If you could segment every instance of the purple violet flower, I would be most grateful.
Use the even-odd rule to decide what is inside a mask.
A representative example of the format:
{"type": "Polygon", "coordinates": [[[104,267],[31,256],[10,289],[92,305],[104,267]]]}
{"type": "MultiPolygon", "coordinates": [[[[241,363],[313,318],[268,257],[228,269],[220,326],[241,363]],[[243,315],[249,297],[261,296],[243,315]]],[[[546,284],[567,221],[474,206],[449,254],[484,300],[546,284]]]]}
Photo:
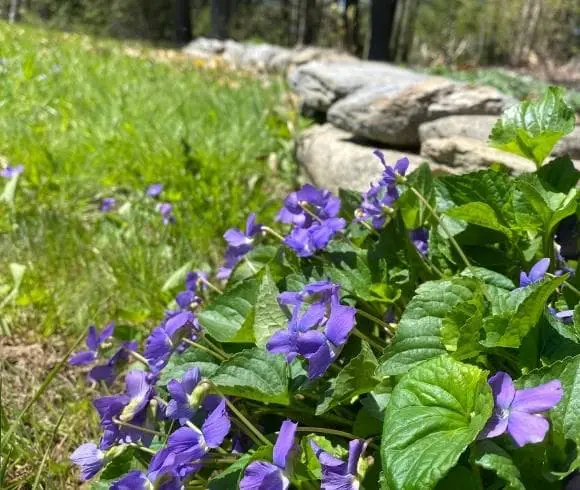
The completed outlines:
{"type": "Polygon", "coordinates": [[[89,350],[76,353],[72,355],[68,362],[71,365],[77,366],[90,364],[92,362],[97,358],[99,349],[105,341],[113,335],[114,327],[114,323],[110,323],[105,326],[101,332],[99,333],[94,325],[89,326],[86,339],[86,344],[89,350]]]}
{"type": "Polygon", "coordinates": [[[208,287],[206,285],[203,281],[207,279],[207,274],[202,272],[188,272],[185,282],[185,290],[177,294],[176,301],[180,308],[187,309],[194,303],[201,303],[201,299],[198,294],[208,287]]]}
{"type": "Polygon", "coordinates": [[[103,467],[105,463],[105,453],[93,443],[85,443],[80,446],[71,454],[70,459],[72,462],[80,467],[81,475],[81,479],[84,481],[88,481],[98,473],[103,467]]]}
{"type": "Polygon", "coordinates": [[[113,383],[119,373],[128,363],[130,352],[134,352],[137,350],[138,346],[136,342],[124,342],[110,358],[105,364],[95,366],[90,371],[88,375],[89,379],[97,382],[102,381],[109,385],[113,383]]]}
{"type": "Polygon", "coordinates": [[[116,203],[117,202],[115,198],[110,197],[106,197],[106,198],[101,199],[99,209],[100,212],[105,213],[109,212],[115,207],[116,203]]]}
{"type": "Polygon", "coordinates": [[[225,255],[225,261],[223,265],[219,270],[216,276],[219,280],[227,280],[231,274],[233,269],[243,258],[248,253],[252,250],[256,236],[262,232],[263,225],[256,223],[256,213],[251,213],[248,217],[246,222],[245,231],[235,228],[231,228],[226,231],[223,236],[228,244],[225,255]]]}
{"type": "Polygon", "coordinates": [[[493,413],[479,437],[484,438],[493,438],[508,432],[515,442],[517,446],[521,447],[529,443],[537,443],[543,441],[549,429],[549,422],[540,414],[554,408],[560,401],[563,395],[561,384],[559,380],[554,380],[536,387],[520,390],[516,390],[511,377],[506,372],[498,372],[489,379],[489,383],[492,389],[495,405],[493,413]]]}
{"type": "Polygon", "coordinates": [[[193,428],[189,425],[182,427],[171,434],[167,442],[167,446],[156,454],[151,461],[149,469],[153,467],[159,472],[182,465],[188,465],[198,463],[210,450],[220,447],[232,427],[226,407],[226,402],[222,399],[218,405],[208,416],[200,429],[193,428]]]}
{"type": "Polygon", "coordinates": [[[291,457],[296,448],[294,440],[296,429],[298,424],[286,419],[282,424],[280,429],[279,434],[273,449],[273,464],[265,461],[254,461],[247,466],[239,485],[240,490],[286,490],[289,486],[289,479],[287,475],[291,470],[291,457]]]}
{"type": "Polygon", "coordinates": [[[158,204],[157,208],[160,213],[162,217],[163,224],[167,225],[176,221],[176,217],[172,214],[173,210],[173,207],[171,203],[166,202],[158,204]]]}
{"type": "Polygon", "coordinates": [[[388,217],[393,213],[393,205],[400,198],[397,185],[404,176],[409,165],[409,160],[405,158],[398,160],[393,167],[387,166],[383,153],[377,150],[374,153],[379,159],[385,168],[381,180],[376,184],[371,184],[370,189],[365,193],[363,193],[363,201],[360,208],[356,212],[356,221],[370,222],[374,229],[380,229],[384,227],[388,217]]]}
{"type": "Polygon", "coordinates": [[[158,197],[162,192],[164,188],[164,185],[160,183],[154,183],[156,184],[152,184],[147,188],[146,193],[147,196],[154,198],[158,197]]]}
{"type": "Polygon", "coordinates": [[[306,358],[309,362],[308,377],[313,378],[323,375],[335,359],[346,342],[355,323],[355,308],[340,304],[340,286],[326,281],[320,281],[307,285],[301,293],[282,293],[279,298],[281,304],[294,305],[287,329],[274,333],[267,343],[266,347],[269,352],[285,354],[287,361],[291,362],[298,355],[306,358]]]}
{"type": "Polygon", "coordinates": [[[326,452],[321,448],[311,439],[310,444],[316,455],[322,467],[322,479],[321,490],[358,490],[360,487],[360,477],[358,467],[360,459],[366,448],[366,444],[362,439],[350,440],[348,457],[346,462],[326,452]]]}
{"type": "Polygon", "coordinates": [[[520,274],[520,287],[526,287],[543,279],[550,266],[550,258],[543,258],[536,263],[530,270],[529,274],[526,274],[523,270],[520,274]]]}
{"type": "Polygon", "coordinates": [[[92,402],[101,418],[101,426],[106,430],[100,445],[100,449],[109,449],[116,441],[129,442],[136,442],[140,440],[147,445],[152,441],[152,435],[135,428],[119,425],[115,421],[127,422],[133,425],[145,427],[149,422],[147,415],[147,408],[155,392],[147,372],[134,370],[125,375],[126,390],[123,394],[102,397],[96,399],[92,402]]]}
{"type": "Polygon", "coordinates": [[[11,179],[22,174],[24,170],[24,166],[22,165],[18,165],[13,167],[9,166],[6,167],[0,170],[0,176],[7,179],[11,179]]]}
{"type": "Polygon", "coordinates": [[[429,235],[429,231],[425,228],[418,228],[409,232],[410,238],[418,252],[423,256],[427,256],[429,245],[428,241],[429,235]]]}
{"type": "Polygon", "coordinates": [[[194,367],[186,372],[180,382],[174,379],[168,383],[167,388],[172,398],[169,402],[166,408],[165,414],[168,419],[179,420],[183,426],[189,419],[191,419],[198,409],[202,406],[212,411],[220,402],[220,397],[216,395],[210,395],[206,397],[204,392],[198,393],[194,393],[195,388],[198,386],[201,380],[201,374],[198,368],[194,367]]]}
{"type": "Polygon", "coordinates": [[[179,346],[184,338],[194,338],[199,330],[199,325],[195,316],[191,311],[181,311],[168,317],[162,326],[155,327],[145,342],[144,356],[147,360],[151,369],[154,374],[159,372],[167,363],[171,355],[179,346]]]}
{"type": "Polygon", "coordinates": [[[182,490],[184,487],[178,472],[172,469],[168,469],[161,473],[152,475],[138,470],[134,470],[128,473],[122,478],[114,483],[110,488],[112,490],[149,490],[153,489],[164,490],[182,490]]]}
{"type": "Polygon", "coordinates": [[[324,249],[336,233],[344,229],[346,225],[345,220],[338,217],[341,205],[340,199],[333,195],[329,191],[306,184],[299,190],[290,194],[284,201],[284,206],[277,215],[277,220],[283,223],[292,224],[293,228],[283,242],[301,257],[308,257],[313,255],[316,251],[324,249]]]}
{"type": "Polygon", "coordinates": [[[558,311],[554,308],[549,308],[551,312],[557,319],[566,324],[569,324],[573,322],[574,312],[573,310],[566,310],[558,311]]]}

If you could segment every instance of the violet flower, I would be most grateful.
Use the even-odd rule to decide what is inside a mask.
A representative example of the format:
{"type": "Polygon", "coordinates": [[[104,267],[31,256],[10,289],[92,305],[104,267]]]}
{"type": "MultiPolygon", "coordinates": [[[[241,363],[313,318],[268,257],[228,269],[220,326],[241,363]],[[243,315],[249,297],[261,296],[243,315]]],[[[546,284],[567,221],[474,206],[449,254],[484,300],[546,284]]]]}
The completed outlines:
{"type": "Polygon", "coordinates": [[[164,490],[181,490],[184,488],[181,479],[176,471],[172,469],[168,469],[161,474],[155,475],[146,474],[139,470],[134,470],[128,473],[122,478],[111,485],[110,490],[149,490],[153,489],[164,490]]]}
{"type": "Polygon", "coordinates": [[[292,224],[293,228],[283,242],[301,257],[308,257],[313,255],[316,251],[324,249],[336,234],[345,228],[346,224],[345,220],[338,217],[340,209],[340,199],[333,195],[329,191],[306,184],[299,190],[290,194],[284,201],[284,206],[277,215],[277,220],[283,223],[292,224]]]}
{"type": "Polygon", "coordinates": [[[529,443],[537,443],[543,441],[549,429],[549,422],[540,414],[554,408],[560,401],[563,395],[561,384],[559,380],[554,380],[536,387],[520,390],[516,390],[511,377],[506,372],[498,372],[489,379],[489,383],[492,389],[495,405],[493,413],[479,437],[484,438],[493,438],[508,432],[518,446],[521,447],[529,443]]]}
{"type": "Polygon", "coordinates": [[[164,449],[158,452],[153,458],[149,466],[160,472],[180,465],[198,463],[212,449],[218,448],[223,442],[231,427],[231,423],[226,408],[226,402],[222,399],[218,406],[208,415],[200,430],[189,425],[182,427],[171,434],[164,449]]]}
{"type": "Polygon", "coordinates": [[[397,185],[404,176],[409,166],[409,161],[406,157],[397,161],[394,167],[387,166],[383,153],[377,150],[373,154],[378,157],[385,168],[381,180],[376,184],[371,184],[370,189],[365,193],[363,193],[363,201],[360,207],[356,212],[356,221],[370,222],[374,229],[381,229],[385,226],[387,219],[393,212],[393,206],[400,196],[397,187],[397,185]]]}
{"type": "Polygon", "coordinates": [[[186,289],[176,295],[176,301],[180,308],[189,308],[194,303],[200,303],[201,301],[199,294],[207,287],[204,282],[207,278],[207,274],[202,272],[189,272],[186,277],[185,284],[186,289]]]}
{"type": "Polygon", "coordinates": [[[550,266],[550,258],[543,258],[536,263],[530,270],[529,274],[526,274],[523,270],[520,274],[520,287],[526,287],[543,279],[550,266]]]}
{"type": "Polygon", "coordinates": [[[273,450],[273,464],[265,461],[254,461],[247,466],[239,485],[240,490],[286,490],[289,486],[289,479],[287,475],[290,471],[291,457],[295,449],[295,444],[294,440],[296,429],[298,424],[286,419],[282,424],[275,444],[273,450]]]}
{"type": "Polygon", "coordinates": [[[429,231],[425,228],[418,228],[409,232],[410,238],[418,252],[423,256],[427,256],[429,245],[428,241],[429,235],[429,231]]]}
{"type": "Polygon", "coordinates": [[[322,479],[321,490],[358,490],[360,487],[360,480],[363,475],[359,475],[358,467],[361,456],[366,448],[366,444],[362,439],[350,440],[348,457],[346,462],[326,452],[321,448],[311,439],[310,444],[316,455],[321,465],[322,471],[322,479]]]}
{"type": "Polygon", "coordinates": [[[113,383],[119,373],[128,363],[130,352],[134,352],[137,350],[138,346],[136,342],[124,342],[110,358],[105,364],[95,366],[90,371],[88,375],[89,379],[97,382],[102,381],[109,385],[113,383]]]}
{"type": "Polygon", "coordinates": [[[162,217],[163,224],[167,225],[176,221],[176,217],[172,214],[173,210],[173,207],[171,203],[165,202],[158,204],[157,208],[162,217]]]}
{"type": "Polygon", "coordinates": [[[11,179],[22,174],[24,170],[24,166],[22,165],[18,165],[13,167],[9,166],[6,167],[0,170],[0,176],[7,179],[11,179]]]}
{"type": "Polygon", "coordinates": [[[184,338],[191,338],[195,336],[199,330],[199,325],[193,313],[189,311],[181,311],[167,318],[162,326],[155,327],[145,342],[144,356],[147,360],[151,369],[154,374],[159,372],[167,363],[172,353],[177,349],[184,338]]]}
{"type": "Polygon", "coordinates": [[[574,312],[573,310],[566,310],[558,311],[554,308],[550,308],[551,313],[559,320],[565,324],[569,324],[573,322],[574,312]]]}
{"type": "Polygon", "coordinates": [[[154,198],[158,197],[162,192],[164,188],[164,185],[160,183],[154,183],[156,184],[152,184],[147,188],[146,193],[147,196],[154,198]]]}
{"type": "Polygon", "coordinates": [[[92,362],[97,358],[99,350],[104,342],[113,335],[114,327],[114,323],[110,323],[105,326],[101,332],[99,333],[94,325],[89,326],[86,339],[86,344],[89,350],[76,353],[72,355],[68,362],[71,365],[77,366],[90,364],[92,362]]]}
{"type": "Polygon", "coordinates": [[[354,327],[356,309],[340,304],[340,286],[324,281],[308,284],[301,293],[282,293],[279,298],[280,303],[294,306],[287,329],[274,333],[267,343],[266,347],[269,352],[285,354],[287,361],[291,362],[297,356],[301,356],[309,361],[308,377],[313,378],[323,375],[331,364],[335,360],[354,327]]]}
{"type": "Polygon", "coordinates": [[[105,435],[100,445],[101,449],[110,448],[116,441],[129,442],[136,442],[140,440],[147,445],[152,441],[152,435],[131,427],[120,425],[116,421],[131,423],[132,425],[145,427],[148,423],[147,414],[147,408],[155,392],[150,380],[150,376],[146,372],[134,370],[125,375],[126,390],[123,394],[102,397],[95,399],[93,403],[101,419],[101,425],[105,430],[105,435]]]}
{"type": "Polygon", "coordinates": [[[252,212],[246,220],[245,232],[237,228],[231,228],[226,231],[223,236],[228,244],[225,254],[225,262],[219,270],[216,276],[219,280],[227,280],[231,274],[234,267],[252,250],[256,236],[263,231],[263,225],[256,223],[256,214],[252,212]]]}
{"type": "Polygon", "coordinates": [[[69,459],[75,464],[80,467],[81,475],[81,479],[85,481],[89,480],[97,474],[103,467],[105,463],[105,453],[93,443],[86,443],[78,447],[71,455],[69,459]]]}
{"type": "Polygon", "coordinates": [[[194,391],[202,379],[201,374],[198,368],[194,367],[186,372],[180,382],[174,379],[168,383],[167,388],[172,398],[169,402],[166,408],[165,414],[167,418],[179,421],[183,425],[192,418],[196,411],[202,406],[207,409],[211,410],[220,404],[220,397],[215,395],[210,395],[206,397],[204,392],[198,393],[194,391]]]}
{"type": "Polygon", "coordinates": [[[106,197],[106,198],[101,199],[99,209],[100,212],[104,213],[109,212],[115,207],[116,203],[117,202],[115,198],[110,197],[106,197]]]}

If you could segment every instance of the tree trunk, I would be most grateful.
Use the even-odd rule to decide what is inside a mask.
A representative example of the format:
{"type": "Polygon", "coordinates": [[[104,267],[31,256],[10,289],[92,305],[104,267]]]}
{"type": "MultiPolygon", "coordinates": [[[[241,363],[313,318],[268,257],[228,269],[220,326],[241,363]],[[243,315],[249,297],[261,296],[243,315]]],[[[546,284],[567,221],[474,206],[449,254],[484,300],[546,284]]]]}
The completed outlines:
{"type": "Polygon", "coordinates": [[[392,61],[392,54],[390,50],[390,42],[393,31],[397,0],[372,0],[370,12],[370,37],[368,55],[368,59],[373,60],[388,61],[392,61]]]}
{"type": "Polygon", "coordinates": [[[401,22],[401,26],[397,49],[398,50],[392,52],[392,58],[404,63],[407,63],[413,42],[415,30],[415,25],[418,14],[419,0],[405,0],[405,5],[404,16],[401,22]]]}
{"type": "Polygon", "coordinates": [[[211,37],[219,39],[226,39],[228,36],[229,28],[228,30],[231,10],[231,4],[230,0],[212,0],[211,5],[211,37]]]}
{"type": "Polygon", "coordinates": [[[190,0],[175,0],[175,39],[178,44],[186,44],[192,40],[192,33],[191,10],[190,0]]]}
{"type": "Polygon", "coordinates": [[[20,18],[20,0],[11,0],[10,8],[8,18],[10,24],[17,22],[20,18]]]}
{"type": "Polygon", "coordinates": [[[359,14],[360,10],[359,5],[359,0],[346,0],[345,7],[343,11],[343,22],[345,39],[344,37],[344,45],[346,50],[358,56],[362,55],[362,47],[359,34],[359,14]]]}
{"type": "Polygon", "coordinates": [[[290,0],[281,0],[281,15],[282,21],[284,25],[284,34],[285,38],[284,41],[286,45],[291,45],[291,4],[290,0]]]}
{"type": "Polygon", "coordinates": [[[302,0],[302,9],[300,21],[298,44],[302,45],[310,45],[314,44],[316,37],[316,0],[302,0]]]}

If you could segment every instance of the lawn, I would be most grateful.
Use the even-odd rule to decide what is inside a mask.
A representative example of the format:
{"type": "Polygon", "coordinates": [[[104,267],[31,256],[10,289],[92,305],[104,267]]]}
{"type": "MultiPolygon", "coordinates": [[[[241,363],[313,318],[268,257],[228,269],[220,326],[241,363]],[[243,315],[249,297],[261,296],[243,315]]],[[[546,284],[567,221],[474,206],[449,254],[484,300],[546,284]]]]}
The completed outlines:
{"type": "MultiPolygon", "coordinates": [[[[241,74],[180,59],[168,60],[167,53],[138,45],[0,24],[0,156],[11,165],[25,165],[12,198],[6,192],[0,206],[0,313],[2,376],[1,420],[3,433],[67,349],[91,322],[100,326],[115,319],[118,335],[138,338],[159,321],[172,299],[186,270],[212,268],[220,264],[223,251],[222,234],[228,227],[240,224],[251,209],[267,222],[296,178],[291,152],[293,129],[299,122],[282,80],[241,74]],[[157,208],[160,202],[171,202],[176,221],[165,225],[157,208]],[[144,195],[147,186],[161,182],[165,187],[158,199],[144,195]],[[106,214],[99,210],[102,198],[115,197],[116,207],[106,214]]],[[[4,488],[29,488],[38,476],[40,487],[62,489],[75,485],[67,457],[73,448],[92,434],[94,418],[82,374],[64,369],[28,413],[9,444],[3,447],[0,484],[4,488]]]]}

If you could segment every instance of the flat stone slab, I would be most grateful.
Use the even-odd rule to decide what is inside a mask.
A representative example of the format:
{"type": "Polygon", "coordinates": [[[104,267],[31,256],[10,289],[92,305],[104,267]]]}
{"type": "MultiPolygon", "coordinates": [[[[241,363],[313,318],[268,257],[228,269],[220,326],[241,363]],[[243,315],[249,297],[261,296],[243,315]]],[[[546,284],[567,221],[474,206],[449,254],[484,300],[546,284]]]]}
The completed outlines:
{"type": "Polygon", "coordinates": [[[528,171],[532,172],[536,169],[534,163],[524,158],[491,147],[485,142],[477,139],[460,136],[452,136],[454,137],[431,139],[424,142],[421,148],[421,155],[439,164],[444,165],[466,172],[485,169],[495,162],[505,165],[515,173],[520,173],[528,171]]]}
{"type": "Polygon", "coordinates": [[[516,103],[516,100],[503,94],[494,88],[486,86],[474,86],[437,77],[432,77],[400,88],[389,85],[364,88],[335,103],[328,112],[328,122],[357,136],[395,147],[406,148],[418,148],[420,144],[419,127],[426,122],[453,115],[498,115],[506,108],[516,103]]]}
{"type": "Polygon", "coordinates": [[[354,60],[347,62],[327,62],[315,61],[301,65],[290,71],[288,75],[288,81],[299,97],[302,108],[306,111],[326,112],[333,103],[364,87],[384,85],[402,87],[426,78],[428,76],[385,63],[354,60]]]}
{"type": "MultiPolygon", "coordinates": [[[[303,132],[297,140],[296,145],[297,158],[314,184],[336,193],[341,188],[362,191],[368,190],[370,182],[376,182],[380,179],[384,168],[372,152],[378,147],[362,145],[353,140],[350,134],[334,127],[328,123],[320,126],[315,126],[303,132]]],[[[379,148],[384,152],[387,162],[394,164],[398,160],[404,157],[409,157],[411,171],[427,160],[421,156],[392,150],[379,148]]],[[[439,172],[448,172],[448,169],[440,165],[430,163],[432,170],[439,172]]]]}

